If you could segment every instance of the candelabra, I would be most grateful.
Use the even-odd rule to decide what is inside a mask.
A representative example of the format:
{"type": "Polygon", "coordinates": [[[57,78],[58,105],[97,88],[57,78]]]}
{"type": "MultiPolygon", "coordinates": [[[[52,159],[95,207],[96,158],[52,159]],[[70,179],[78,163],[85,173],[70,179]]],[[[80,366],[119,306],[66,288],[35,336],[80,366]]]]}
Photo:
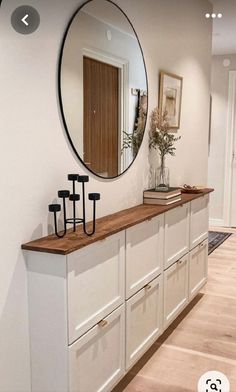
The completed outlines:
{"type": "Polygon", "coordinates": [[[73,231],[76,232],[76,224],[83,223],[83,230],[86,235],[90,236],[95,233],[96,213],[96,201],[100,200],[100,193],[89,193],[87,198],[93,202],[93,220],[92,231],[88,233],[86,226],[86,213],[85,190],[85,183],[89,182],[89,177],[85,175],[81,176],[77,174],[68,174],[68,180],[72,182],[72,193],[68,190],[58,190],[58,198],[62,199],[63,210],[63,214],[64,230],[60,233],[58,232],[57,217],[57,212],[61,211],[61,204],[49,204],[49,211],[54,213],[54,219],[55,233],[58,238],[63,238],[67,232],[67,225],[73,225],[73,231]],[[82,186],[82,206],[83,216],[82,218],[76,217],[76,204],[80,199],[80,194],[76,194],[76,182],[79,182],[82,186]],[[66,199],[68,199],[72,202],[73,214],[73,218],[67,218],[66,203],[66,199]]]}

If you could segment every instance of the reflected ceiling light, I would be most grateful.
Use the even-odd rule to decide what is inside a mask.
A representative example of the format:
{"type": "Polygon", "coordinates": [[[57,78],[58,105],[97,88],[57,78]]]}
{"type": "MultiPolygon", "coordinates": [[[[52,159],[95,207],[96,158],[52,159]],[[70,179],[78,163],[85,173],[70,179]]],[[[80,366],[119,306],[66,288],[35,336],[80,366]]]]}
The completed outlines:
{"type": "Polygon", "coordinates": [[[110,41],[112,40],[112,34],[110,30],[107,30],[106,32],[107,40],[110,41]]]}
{"type": "Polygon", "coordinates": [[[230,59],[226,58],[223,60],[223,66],[225,67],[229,67],[231,63],[230,59]]]}
{"type": "Polygon", "coordinates": [[[219,19],[223,17],[223,15],[220,11],[219,13],[215,14],[217,13],[211,13],[213,14],[207,13],[206,12],[205,16],[208,20],[210,18],[215,19],[216,17],[219,18],[219,19]]]}

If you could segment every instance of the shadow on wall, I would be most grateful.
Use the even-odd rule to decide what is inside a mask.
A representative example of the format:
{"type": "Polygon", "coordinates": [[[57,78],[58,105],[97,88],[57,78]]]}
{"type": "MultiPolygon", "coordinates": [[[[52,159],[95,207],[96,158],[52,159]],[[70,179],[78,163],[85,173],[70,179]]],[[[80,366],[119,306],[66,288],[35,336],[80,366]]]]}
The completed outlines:
{"type": "Polygon", "coordinates": [[[43,235],[43,225],[41,224],[39,224],[33,231],[32,233],[31,240],[34,240],[42,237],[43,235]]]}

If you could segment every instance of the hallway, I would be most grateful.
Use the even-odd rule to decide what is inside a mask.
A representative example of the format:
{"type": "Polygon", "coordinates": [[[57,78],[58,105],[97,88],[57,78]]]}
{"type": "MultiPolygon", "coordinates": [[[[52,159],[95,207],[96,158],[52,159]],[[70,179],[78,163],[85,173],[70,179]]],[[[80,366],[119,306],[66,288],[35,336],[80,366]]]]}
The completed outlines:
{"type": "Polygon", "coordinates": [[[210,370],[217,370],[223,372],[229,379],[231,387],[231,392],[236,392],[236,252],[236,230],[232,230],[233,234],[209,256],[209,272],[208,283],[201,293],[193,301],[140,361],[136,365],[119,385],[115,388],[113,392],[196,392],[198,380],[203,373],[210,370]]]}

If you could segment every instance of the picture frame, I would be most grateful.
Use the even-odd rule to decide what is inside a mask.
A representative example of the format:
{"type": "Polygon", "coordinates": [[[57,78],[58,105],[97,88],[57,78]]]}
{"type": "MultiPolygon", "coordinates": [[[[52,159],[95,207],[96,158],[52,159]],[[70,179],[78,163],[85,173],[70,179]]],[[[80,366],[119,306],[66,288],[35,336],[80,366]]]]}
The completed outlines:
{"type": "Polygon", "coordinates": [[[167,114],[167,120],[169,124],[169,129],[173,131],[177,131],[180,127],[181,108],[183,77],[168,72],[162,71],[160,73],[160,78],[159,101],[159,109],[162,116],[166,110],[167,114]]]}

